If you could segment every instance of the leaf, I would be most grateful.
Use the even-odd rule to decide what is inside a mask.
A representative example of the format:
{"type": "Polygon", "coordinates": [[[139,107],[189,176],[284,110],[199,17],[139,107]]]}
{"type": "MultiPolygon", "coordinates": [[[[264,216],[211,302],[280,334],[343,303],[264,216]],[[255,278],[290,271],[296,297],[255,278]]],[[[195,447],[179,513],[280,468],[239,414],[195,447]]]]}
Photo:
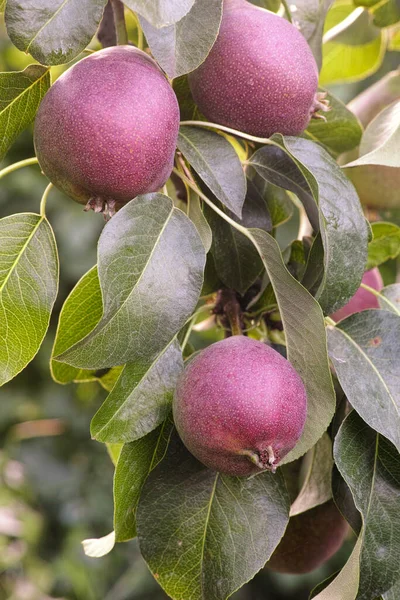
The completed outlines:
{"type": "Polygon", "coordinates": [[[8,34],[11,40],[18,49],[30,54],[42,64],[57,65],[69,62],[85,49],[95,34],[102,17],[107,0],[29,0],[7,0],[5,18],[8,34]]]}
{"type": "Polygon", "coordinates": [[[370,12],[372,15],[374,24],[378,27],[387,27],[396,23],[400,20],[400,7],[397,0],[378,0],[372,3],[367,1],[361,2],[355,0],[356,5],[370,6],[370,12]]]}
{"type": "Polygon", "coordinates": [[[210,227],[204,215],[201,205],[199,196],[190,189],[188,192],[188,205],[187,214],[196,227],[199,234],[202,240],[206,253],[208,253],[211,247],[212,241],[212,232],[210,227]]]}
{"type": "Polygon", "coordinates": [[[152,472],[144,485],[137,511],[137,527],[141,552],[158,582],[170,597],[176,600],[224,600],[251,578],[263,567],[283,535],[288,519],[289,500],[282,476],[279,472],[275,475],[264,473],[252,478],[235,478],[222,475],[208,469],[188,453],[176,434],[172,437],[166,458],[152,472]]]}
{"type": "Polygon", "coordinates": [[[400,142],[400,101],[392,104],[380,112],[371,122],[366,129],[362,138],[360,146],[360,157],[354,161],[344,166],[346,167],[355,167],[361,165],[381,165],[400,168],[400,160],[397,152],[400,142]]]}
{"type": "Polygon", "coordinates": [[[168,419],[165,423],[142,438],[128,444],[124,444],[114,476],[114,524],[116,536],[116,541],[121,542],[134,538],[136,534],[136,511],[142,488],[149,474],[159,463],[164,457],[168,446],[173,427],[173,421],[168,419]]]}
{"type": "Polygon", "coordinates": [[[115,467],[116,467],[123,447],[125,445],[122,443],[110,443],[106,444],[107,451],[109,455],[114,466],[115,467]]]}
{"type": "Polygon", "coordinates": [[[196,1],[194,0],[124,0],[124,4],[132,10],[136,12],[144,18],[155,27],[159,28],[171,25],[179,21],[190,11],[196,1]]]}
{"type": "MultiPolygon", "coordinates": [[[[338,0],[331,9],[327,16],[324,39],[323,52],[323,66],[320,75],[320,85],[325,86],[335,83],[358,81],[372,75],[381,65],[385,55],[386,45],[386,35],[382,32],[377,32],[377,38],[374,30],[372,34],[372,40],[362,45],[352,45],[339,43],[335,41],[325,41],[332,33],[333,28],[346,19],[355,10],[352,2],[348,0],[338,0]]],[[[359,30],[365,35],[366,24],[359,22],[359,30]]],[[[355,33],[353,30],[352,36],[354,40],[355,33]]]]}
{"type": "Polygon", "coordinates": [[[303,460],[302,469],[302,474],[304,481],[301,489],[295,501],[292,505],[290,511],[290,517],[302,513],[326,502],[332,498],[331,480],[333,463],[332,452],[332,444],[328,434],[324,433],[320,440],[317,443],[307,454],[303,460]]]}
{"type": "Polygon", "coordinates": [[[400,596],[400,578],[395,585],[388,591],[382,595],[383,600],[397,600],[400,596]]]}
{"type": "Polygon", "coordinates": [[[328,326],[328,350],[340,383],[351,405],[370,426],[393,442],[400,450],[400,390],[398,384],[398,364],[400,333],[400,317],[392,312],[376,310],[366,310],[344,319],[335,327],[328,326]]]}
{"type": "Polygon", "coordinates": [[[47,331],[52,310],[57,294],[59,269],[57,249],[52,228],[44,217],[29,212],[2,218],[0,222],[0,386],[14,377],[31,361],[38,351],[47,331]]]}
{"type": "Polygon", "coordinates": [[[342,475],[351,489],[355,503],[362,516],[363,527],[357,543],[349,560],[337,578],[320,594],[316,598],[320,600],[330,600],[335,597],[344,600],[370,600],[389,590],[398,580],[398,557],[400,550],[400,539],[398,526],[400,503],[400,457],[390,442],[368,427],[354,410],[345,420],[335,440],[334,453],[336,463],[342,475]]]}
{"type": "Polygon", "coordinates": [[[29,65],[23,72],[12,72],[0,73],[0,160],[2,160],[9,148],[18,136],[34,119],[36,112],[43,97],[50,86],[50,73],[48,69],[40,65],[29,65]]]}
{"type": "MultiPolygon", "coordinates": [[[[226,286],[234,289],[243,295],[261,273],[263,265],[258,253],[253,244],[247,237],[238,231],[209,208],[205,207],[207,218],[213,232],[212,251],[217,273],[226,286]]],[[[257,227],[271,231],[272,225],[267,207],[263,198],[250,180],[249,180],[246,199],[243,209],[243,216],[241,221],[230,214],[232,218],[246,227],[257,227]]]]}
{"type": "Polygon", "coordinates": [[[99,558],[104,556],[110,552],[113,548],[115,544],[115,532],[113,531],[105,536],[101,538],[86,539],[82,541],[83,548],[86,555],[93,558],[99,558]]]}
{"type": "Polygon", "coordinates": [[[304,287],[294,279],[285,266],[277,242],[267,233],[253,228],[249,233],[262,259],[277,299],[286,337],[288,359],[301,377],[306,388],[308,407],[306,424],[301,438],[293,450],[281,462],[286,463],[298,458],[314,446],[326,430],[334,414],[336,401],[332,383],[327,354],[323,315],[320,306],[304,287]]]}
{"type": "Polygon", "coordinates": [[[324,27],[325,19],[329,9],[333,3],[333,0],[296,0],[293,2],[295,9],[291,7],[293,15],[293,20],[296,27],[298,27],[306,39],[313,53],[320,70],[322,63],[322,38],[324,27]]]}
{"type": "Polygon", "coordinates": [[[178,147],[189,163],[218,199],[223,204],[237,216],[241,218],[243,205],[246,195],[246,178],[239,158],[231,144],[222,136],[209,130],[181,125],[178,138],[178,147]]]}
{"type": "Polygon", "coordinates": [[[368,228],[355,189],[332,158],[320,147],[316,144],[300,138],[279,136],[274,136],[284,151],[266,146],[257,151],[250,160],[250,164],[266,179],[295,193],[303,203],[314,229],[320,228],[324,250],[324,275],[316,296],[325,313],[330,314],[346,303],[358,289],[363,275],[367,256],[368,228]]]}
{"type": "Polygon", "coordinates": [[[171,409],[172,399],[178,376],[183,369],[183,360],[179,344],[174,338],[153,361],[149,362],[128,363],[124,368],[119,378],[111,392],[93,418],[91,424],[91,434],[94,439],[103,442],[130,442],[142,437],[154,429],[165,420],[171,409]]]}
{"type": "Polygon", "coordinates": [[[180,116],[182,121],[187,120],[200,120],[204,119],[199,112],[199,110],[192,97],[190,87],[188,82],[188,78],[186,75],[177,78],[173,80],[172,85],[177,98],[180,109],[180,116]]]}
{"type": "MultiPolygon", "coordinates": [[[[359,146],[363,130],[360,123],[356,116],[337,98],[330,93],[327,93],[327,99],[329,102],[331,110],[324,114],[326,120],[312,118],[303,136],[309,139],[320,143],[335,157],[344,152],[349,151],[359,146]]],[[[327,92],[322,87],[320,91],[327,92]]]]}
{"type": "Polygon", "coordinates": [[[204,247],[195,227],[182,211],[175,208],[169,198],[161,194],[149,194],[138,197],[124,206],[106,225],[100,237],[98,248],[98,269],[103,301],[103,317],[91,333],[55,358],[76,367],[87,369],[101,369],[130,362],[140,364],[154,360],[167,346],[192,313],[197,303],[202,286],[205,257],[204,247]]]}
{"type": "Polygon", "coordinates": [[[195,2],[189,12],[175,24],[157,29],[141,17],[140,21],[152,54],[162,68],[170,78],[175,78],[193,71],[203,63],[210,51],[217,37],[222,17],[222,0],[203,0],[195,2]]]}
{"type": "Polygon", "coordinates": [[[93,266],[78,282],[64,303],[60,313],[56,336],[52,352],[51,367],[51,373],[54,380],[58,383],[64,384],[74,381],[87,381],[95,378],[95,371],[87,371],[73,367],[69,365],[55,361],[53,357],[62,353],[91,332],[100,320],[103,312],[100,285],[98,277],[97,266],[93,266]]]}
{"type": "Polygon", "coordinates": [[[373,238],[368,246],[368,260],[366,268],[368,270],[380,265],[387,261],[387,260],[396,258],[400,253],[400,227],[392,223],[386,222],[377,222],[370,224],[373,232],[373,238]]]}
{"type": "MultiPolygon", "coordinates": [[[[381,290],[381,294],[390,301],[393,307],[393,312],[400,315],[400,283],[396,283],[398,284],[393,284],[386,286],[381,290]]],[[[387,302],[379,298],[378,299],[381,308],[388,310],[389,307],[387,302]]]]}
{"type": "Polygon", "coordinates": [[[4,12],[5,7],[6,3],[7,0],[0,0],[0,12],[4,12]]]}

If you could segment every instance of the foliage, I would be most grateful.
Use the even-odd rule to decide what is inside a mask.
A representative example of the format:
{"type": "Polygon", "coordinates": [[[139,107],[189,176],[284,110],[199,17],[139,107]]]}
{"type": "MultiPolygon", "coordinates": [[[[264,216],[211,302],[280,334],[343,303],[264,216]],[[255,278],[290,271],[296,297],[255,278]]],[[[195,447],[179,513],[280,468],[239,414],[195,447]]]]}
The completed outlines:
{"type": "MultiPolygon", "coordinates": [[[[299,137],[278,133],[262,139],[204,119],[192,99],[186,75],[206,61],[220,30],[224,0],[0,1],[0,10],[5,13],[2,38],[13,58],[5,57],[6,72],[0,73],[1,178],[3,218],[0,220],[0,385],[6,384],[3,405],[10,403],[9,394],[19,394],[19,381],[29,389],[29,374],[46,380],[61,412],[62,403],[74,405],[74,395],[92,398],[71,411],[70,420],[82,421],[65,431],[62,419],[48,419],[37,409],[12,426],[10,439],[61,436],[71,442],[90,436],[106,446],[87,441],[88,469],[98,463],[109,475],[101,513],[76,530],[88,556],[105,556],[108,565],[124,556],[121,543],[137,538],[136,554],[140,552],[159,585],[174,600],[225,600],[250,598],[245,585],[262,569],[283,536],[289,519],[333,499],[356,535],[353,547],[331,568],[316,574],[322,580],[311,596],[321,600],[390,600],[399,596],[400,398],[398,384],[400,344],[400,289],[397,268],[400,253],[400,192],[398,186],[389,189],[391,203],[376,210],[361,205],[350,175],[387,169],[400,181],[400,92],[385,75],[391,68],[392,53],[399,50],[400,13],[396,1],[294,0],[291,4],[274,0],[251,1],[292,21],[306,37],[320,70],[320,92],[326,93],[331,110],[313,121],[299,137]],[[50,185],[45,189],[38,213],[26,209],[39,202],[45,175],[37,173],[29,129],[50,83],[89,52],[98,52],[98,27],[111,28],[118,43],[130,40],[152,55],[170,79],[181,108],[181,124],[173,172],[162,190],[135,197],[104,224],[101,217],[86,214],[50,185]],[[208,469],[189,454],[177,435],[171,415],[173,391],[187,359],[207,345],[237,330],[271,345],[293,363],[308,393],[307,421],[301,438],[275,474],[265,472],[251,478],[233,478],[208,469]],[[378,295],[380,309],[366,310],[335,323],[329,316],[351,300],[367,268],[380,267],[386,285],[378,295]],[[221,301],[221,290],[231,294],[237,312],[237,323],[221,301]],[[371,74],[386,93],[369,90],[371,74]],[[36,366],[51,352],[50,371],[36,366]],[[363,89],[362,101],[344,102],[363,89]],[[111,473],[113,473],[114,518],[112,527],[111,473]]],[[[40,517],[29,507],[29,495],[13,485],[9,474],[15,452],[8,447],[0,464],[6,491],[0,505],[10,505],[13,511],[20,501],[37,532],[42,531],[40,517]]],[[[53,452],[55,445],[32,451],[32,463],[53,452]]],[[[64,594],[56,575],[44,592],[64,594]]],[[[91,598],[87,582],[71,598],[91,598]]],[[[149,594],[165,596],[154,583],[149,594]]],[[[39,406],[39,392],[32,392],[33,404],[39,406]]],[[[99,581],[95,591],[105,596],[105,588],[99,581]]],[[[23,451],[21,461],[29,463],[29,451],[23,451]]],[[[284,579],[267,579],[284,587],[284,579]]],[[[308,591],[319,581],[310,577],[308,591]]],[[[10,569],[7,553],[2,567],[10,569]]],[[[263,572],[254,581],[263,581],[263,572]]]]}

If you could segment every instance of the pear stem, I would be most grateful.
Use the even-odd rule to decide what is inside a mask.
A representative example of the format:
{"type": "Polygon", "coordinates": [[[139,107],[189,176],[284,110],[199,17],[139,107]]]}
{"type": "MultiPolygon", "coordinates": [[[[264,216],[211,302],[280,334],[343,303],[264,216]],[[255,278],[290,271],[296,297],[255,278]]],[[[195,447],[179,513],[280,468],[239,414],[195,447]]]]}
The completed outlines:
{"type": "Polygon", "coordinates": [[[128,45],[128,37],[125,20],[124,11],[124,6],[120,0],[111,0],[113,11],[118,45],[128,45]]]}
{"type": "Polygon", "coordinates": [[[26,166],[38,164],[38,159],[35,157],[31,157],[33,158],[26,159],[15,163],[6,167],[0,171],[0,179],[1,179],[5,176],[17,170],[26,166]]]}
{"type": "Polygon", "coordinates": [[[44,192],[41,200],[40,207],[40,213],[41,217],[45,218],[46,216],[46,212],[45,212],[48,196],[52,188],[54,187],[52,183],[49,183],[44,192]]]}
{"type": "Polygon", "coordinates": [[[293,24],[293,20],[291,12],[287,2],[287,0],[281,0],[281,2],[284,8],[287,19],[291,24],[293,24]]]}

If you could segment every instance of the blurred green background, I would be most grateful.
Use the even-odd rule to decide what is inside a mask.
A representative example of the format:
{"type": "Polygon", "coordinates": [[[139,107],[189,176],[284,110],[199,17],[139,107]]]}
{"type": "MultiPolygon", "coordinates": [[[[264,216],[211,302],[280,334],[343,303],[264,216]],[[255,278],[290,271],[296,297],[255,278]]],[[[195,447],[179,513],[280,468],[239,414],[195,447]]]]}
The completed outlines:
{"type": "MultiPolygon", "coordinates": [[[[63,599],[74,600],[160,600],[167,597],[153,579],[139,553],[136,541],[117,545],[110,554],[100,559],[85,557],[80,542],[86,538],[100,537],[112,531],[113,500],[112,495],[113,467],[104,445],[90,440],[89,427],[91,418],[107,394],[97,383],[61,386],[51,381],[48,363],[60,307],[77,280],[96,262],[96,242],[104,224],[102,216],[83,212],[81,207],[53,189],[48,202],[48,217],[54,229],[59,250],[61,275],[59,295],[48,336],[38,355],[25,371],[1,389],[0,433],[2,440],[0,454],[0,599],[27,600],[63,599]]],[[[315,573],[303,576],[283,576],[264,571],[233,596],[234,600],[306,600],[313,586],[343,566],[351,550],[353,541],[349,539],[340,552],[326,565],[315,573]]],[[[47,183],[36,166],[17,171],[0,182],[0,217],[19,212],[38,212],[41,195],[47,183]]],[[[11,45],[0,22],[0,67],[2,71],[20,70],[33,61],[11,45]]],[[[398,55],[388,53],[383,65],[374,76],[360,83],[334,88],[334,92],[346,101],[388,71],[397,67],[398,55]]],[[[8,155],[4,165],[33,156],[32,131],[28,130],[22,134],[8,155]]],[[[63,68],[54,68],[53,79],[63,68]]]]}

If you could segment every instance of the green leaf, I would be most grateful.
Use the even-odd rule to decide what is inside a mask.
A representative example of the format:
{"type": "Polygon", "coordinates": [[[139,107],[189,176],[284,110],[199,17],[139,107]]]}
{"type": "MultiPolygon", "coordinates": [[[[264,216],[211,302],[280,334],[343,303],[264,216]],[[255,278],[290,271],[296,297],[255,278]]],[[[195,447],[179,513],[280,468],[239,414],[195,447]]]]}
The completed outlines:
{"type": "Polygon", "coordinates": [[[7,0],[0,0],[0,12],[4,12],[6,3],[7,0]]]}
{"type": "Polygon", "coordinates": [[[334,414],[336,401],[329,366],[326,344],[326,336],[322,311],[318,303],[300,283],[294,279],[285,266],[277,242],[267,233],[253,228],[249,233],[259,252],[274,290],[277,299],[286,337],[288,359],[301,377],[306,388],[308,405],[306,424],[301,438],[293,450],[281,462],[286,463],[298,458],[314,446],[326,430],[334,414]]]}
{"type": "Polygon", "coordinates": [[[31,361],[38,351],[47,331],[52,310],[57,294],[59,269],[57,249],[52,228],[45,218],[37,214],[24,213],[0,219],[0,341],[0,386],[14,377],[31,361]]]}
{"type": "Polygon", "coordinates": [[[258,175],[256,171],[249,166],[248,176],[260,195],[266,203],[273,227],[275,228],[289,221],[293,215],[294,211],[294,205],[287,191],[280,187],[274,185],[258,175]]]}
{"type": "Polygon", "coordinates": [[[170,597],[176,600],[224,600],[254,576],[264,565],[281,539],[288,521],[289,500],[283,477],[279,472],[275,475],[264,473],[252,478],[235,478],[222,475],[208,469],[191,456],[175,434],[172,438],[166,457],[149,476],[143,488],[137,511],[137,527],[141,552],[158,582],[170,597]]]}
{"type": "Polygon", "coordinates": [[[383,594],[382,597],[383,600],[397,600],[400,596],[400,578],[395,585],[388,591],[383,594]]]}
{"type": "Polygon", "coordinates": [[[303,460],[300,477],[304,480],[300,491],[290,510],[290,517],[302,513],[326,502],[331,499],[332,495],[331,481],[333,464],[332,451],[332,443],[328,434],[324,433],[320,440],[317,443],[306,455],[303,460]]]}
{"type": "Polygon", "coordinates": [[[313,53],[319,68],[321,68],[322,62],[322,38],[325,20],[328,11],[333,3],[333,0],[294,0],[293,3],[296,9],[293,13],[294,24],[298,27],[306,39],[313,53]]]}
{"type": "MultiPolygon", "coordinates": [[[[400,315],[400,283],[392,284],[385,287],[381,291],[381,295],[382,295],[389,300],[393,307],[392,311],[400,315]]],[[[379,303],[382,309],[388,310],[390,307],[387,302],[382,299],[378,298],[379,303]]]]}
{"type": "Polygon", "coordinates": [[[221,202],[238,217],[241,218],[243,205],[246,194],[246,180],[240,160],[232,145],[222,136],[214,132],[205,129],[181,125],[178,138],[178,147],[187,160],[217,198],[221,202]]]}
{"type": "Polygon", "coordinates": [[[124,4],[132,10],[136,12],[144,18],[155,27],[159,28],[171,25],[179,21],[190,11],[196,1],[194,0],[124,0],[124,4]]]}
{"type": "Polygon", "coordinates": [[[400,253],[400,227],[392,223],[386,222],[377,222],[370,224],[373,232],[373,238],[368,247],[368,260],[366,269],[368,270],[380,265],[387,261],[387,260],[396,258],[400,253]]]}
{"type": "Polygon", "coordinates": [[[341,385],[351,405],[370,426],[393,442],[400,450],[400,390],[398,384],[398,362],[400,338],[400,316],[385,310],[366,310],[342,320],[337,326],[328,328],[328,351],[341,385]]]}
{"type": "Polygon", "coordinates": [[[76,367],[87,369],[98,369],[121,365],[130,362],[140,364],[154,360],[167,346],[192,313],[197,303],[202,286],[205,257],[204,247],[195,227],[182,211],[175,208],[169,198],[161,194],[149,194],[138,197],[124,206],[106,225],[99,239],[98,252],[98,269],[103,301],[103,317],[91,333],[55,358],[76,367]]]}
{"type": "MultiPolygon", "coordinates": [[[[328,92],[327,95],[331,110],[324,114],[325,120],[312,118],[303,136],[309,139],[320,143],[335,157],[344,152],[349,151],[359,146],[363,130],[360,123],[356,116],[337,98],[328,92]]],[[[326,91],[320,88],[320,91],[326,91]]]]}
{"type": "Polygon", "coordinates": [[[190,11],[179,21],[172,25],[157,29],[141,17],[140,21],[152,54],[162,68],[171,79],[193,71],[205,60],[217,38],[222,17],[222,0],[203,0],[199,2],[195,2],[190,11]]]}
{"type": "MultiPolygon", "coordinates": [[[[335,33],[334,28],[342,22],[354,12],[354,6],[351,0],[338,0],[328,14],[326,24],[323,49],[323,65],[320,76],[320,84],[324,86],[336,83],[357,81],[373,74],[381,65],[385,55],[386,45],[386,38],[383,33],[375,30],[371,32],[371,40],[364,44],[352,45],[337,42],[338,37],[333,41],[325,41],[335,33]]],[[[358,25],[362,35],[366,36],[366,24],[360,21],[358,25]]],[[[351,39],[355,38],[356,32],[352,31],[351,39]]]]}
{"type": "Polygon", "coordinates": [[[330,314],[346,303],[358,289],[364,272],[367,256],[368,228],[355,189],[335,162],[324,149],[309,140],[293,137],[284,137],[276,135],[274,139],[278,141],[283,151],[276,147],[266,146],[257,151],[250,160],[251,165],[266,179],[295,193],[303,203],[314,229],[320,228],[324,250],[324,275],[316,296],[326,314],[330,314]]]}
{"type": "Polygon", "coordinates": [[[202,240],[206,253],[210,250],[212,242],[212,232],[210,227],[204,215],[201,205],[199,196],[194,192],[192,190],[188,190],[188,205],[187,214],[196,227],[199,234],[202,240]]]}
{"type": "MultiPolygon", "coordinates": [[[[216,270],[220,278],[227,287],[234,289],[243,295],[254,282],[262,271],[263,265],[258,253],[253,244],[248,238],[225,221],[206,205],[205,212],[213,233],[212,246],[211,250],[214,260],[216,270]]],[[[243,215],[241,221],[230,214],[233,219],[246,227],[257,227],[270,231],[272,227],[267,206],[264,200],[254,185],[249,180],[246,200],[243,207],[243,215]]]]}
{"type": "Polygon", "coordinates": [[[174,79],[172,83],[174,91],[177,97],[180,109],[181,120],[200,120],[204,119],[199,112],[199,110],[192,97],[190,88],[187,75],[174,79]]]}
{"type": "Polygon", "coordinates": [[[140,439],[124,445],[120,455],[114,477],[114,524],[116,536],[116,541],[121,542],[134,538],[136,534],[136,511],[142,488],[150,472],[155,468],[165,455],[173,428],[173,421],[168,419],[164,424],[140,439]]]}
{"type": "Polygon", "coordinates": [[[0,160],[2,160],[9,148],[21,132],[34,120],[36,112],[43,97],[50,86],[50,73],[48,69],[40,65],[29,65],[23,72],[14,72],[0,73],[0,160]]]}
{"type": "Polygon", "coordinates": [[[5,17],[8,34],[14,44],[18,49],[30,54],[42,64],[57,65],[69,62],[85,49],[95,34],[102,17],[107,0],[29,0],[8,0],[5,13],[5,17]]]}
{"type": "Polygon", "coordinates": [[[354,411],[345,420],[335,440],[334,453],[336,464],[351,490],[356,505],[362,516],[363,526],[357,543],[349,560],[341,572],[327,588],[317,596],[316,600],[331,600],[336,597],[345,600],[370,600],[389,590],[398,578],[398,557],[400,550],[400,538],[398,534],[398,525],[400,506],[400,458],[393,446],[384,438],[368,427],[354,411]]]}
{"type": "Polygon", "coordinates": [[[95,371],[86,371],[54,360],[54,356],[61,354],[92,331],[101,318],[103,310],[101,293],[97,270],[97,266],[93,266],[78,282],[64,303],[60,313],[56,336],[52,352],[51,367],[51,373],[54,380],[58,383],[64,384],[72,382],[87,381],[95,379],[95,371]]]}
{"type": "Polygon", "coordinates": [[[153,361],[129,363],[125,366],[119,378],[111,392],[93,418],[91,424],[91,434],[94,439],[103,442],[130,442],[142,437],[154,429],[163,422],[170,412],[173,395],[178,376],[183,369],[183,361],[179,343],[174,339],[153,361]]]}
{"type": "Polygon", "coordinates": [[[111,459],[114,466],[115,467],[116,467],[123,447],[125,445],[122,443],[107,443],[106,445],[107,451],[111,459]]]}
{"type": "Polygon", "coordinates": [[[400,159],[398,155],[398,149],[400,142],[400,101],[392,104],[380,112],[371,122],[365,131],[360,144],[360,158],[344,166],[349,167],[355,167],[361,165],[381,165],[398,168],[400,167],[400,159]]]}

